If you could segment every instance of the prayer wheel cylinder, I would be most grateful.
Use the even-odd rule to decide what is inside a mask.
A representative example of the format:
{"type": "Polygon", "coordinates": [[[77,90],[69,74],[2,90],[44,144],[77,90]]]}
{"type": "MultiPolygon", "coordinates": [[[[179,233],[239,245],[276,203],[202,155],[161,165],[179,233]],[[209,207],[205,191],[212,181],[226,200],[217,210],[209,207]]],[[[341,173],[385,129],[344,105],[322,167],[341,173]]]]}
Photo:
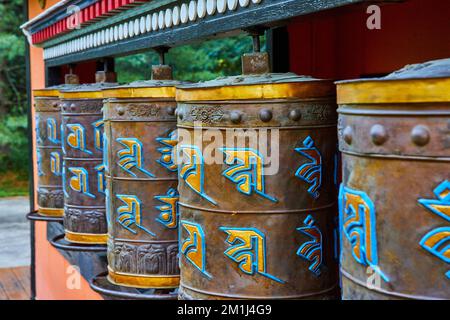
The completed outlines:
{"type": "Polygon", "coordinates": [[[103,103],[102,88],[118,84],[104,83],[78,85],[70,90],[61,90],[61,101],[63,132],[63,155],[64,215],[65,239],[71,243],[86,244],[107,244],[107,226],[105,214],[105,184],[103,159],[103,115],[102,111],[103,103]]]}
{"type": "Polygon", "coordinates": [[[178,82],[171,80],[152,80],[137,82],[104,90],[105,103],[104,107],[105,133],[107,143],[106,162],[107,172],[106,177],[108,185],[107,214],[109,223],[108,258],[108,280],[114,284],[131,287],[163,289],[176,288],[179,284],[178,239],[178,214],[177,167],[172,157],[172,151],[176,143],[175,86],[178,82]]]}
{"type": "Polygon", "coordinates": [[[33,91],[35,111],[35,126],[37,170],[37,190],[38,214],[44,216],[63,217],[64,210],[62,180],[62,163],[61,132],[61,116],[59,94],[59,90],[70,88],[71,84],[66,84],[33,91]]]}
{"type": "Polygon", "coordinates": [[[332,299],[337,297],[338,279],[334,240],[336,228],[337,190],[334,179],[337,151],[335,86],[329,81],[288,74],[269,74],[229,77],[192,85],[177,86],[178,142],[180,210],[180,299],[332,299]],[[247,134],[257,138],[259,148],[248,141],[241,144],[236,142],[247,134]],[[195,138],[201,131],[203,139],[195,138]],[[266,162],[271,155],[272,166],[266,162]],[[265,144],[268,152],[263,151],[265,144]]]}
{"type": "Polygon", "coordinates": [[[450,58],[406,67],[383,78],[337,82],[339,148],[342,153],[342,182],[339,195],[341,244],[342,295],[344,299],[450,299],[450,149],[450,58]]]}

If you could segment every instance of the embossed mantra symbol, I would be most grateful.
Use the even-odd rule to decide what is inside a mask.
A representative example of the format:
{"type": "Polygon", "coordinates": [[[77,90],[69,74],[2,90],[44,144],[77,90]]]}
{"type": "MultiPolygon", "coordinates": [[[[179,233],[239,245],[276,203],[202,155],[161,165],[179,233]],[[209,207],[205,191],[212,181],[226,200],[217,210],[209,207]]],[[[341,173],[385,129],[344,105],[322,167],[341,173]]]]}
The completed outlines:
{"type": "MultiPolygon", "coordinates": [[[[433,255],[450,265],[450,226],[445,227],[439,227],[434,229],[429,232],[421,239],[420,244],[423,248],[433,255]]],[[[450,222],[450,181],[444,181],[434,189],[434,193],[438,199],[419,199],[418,202],[424,207],[433,213],[444,219],[448,222],[450,222]]],[[[446,274],[446,278],[450,279],[450,269],[446,274]]]]}

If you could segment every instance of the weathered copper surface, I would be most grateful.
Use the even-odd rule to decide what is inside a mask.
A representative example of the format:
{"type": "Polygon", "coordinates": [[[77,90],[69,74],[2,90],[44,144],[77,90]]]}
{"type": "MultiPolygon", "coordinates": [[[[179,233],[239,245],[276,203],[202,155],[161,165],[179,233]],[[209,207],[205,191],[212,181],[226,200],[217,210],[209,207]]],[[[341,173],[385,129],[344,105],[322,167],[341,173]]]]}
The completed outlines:
{"type": "Polygon", "coordinates": [[[270,69],[269,56],[267,52],[253,52],[255,53],[245,54],[242,57],[242,72],[244,75],[269,73],[270,69]]]}
{"type": "Polygon", "coordinates": [[[105,134],[107,145],[106,156],[109,230],[108,255],[109,280],[114,284],[142,288],[176,288],[179,283],[178,248],[178,201],[176,165],[172,163],[172,150],[176,143],[176,118],[174,112],[176,107],[174,85],[178,82],[172,81],[144,81],[103,91],[106,98],[104,106],[105,134]]]}
{"type": "Polygon", "coordinates": [[[408,67],[385,78],[372,80],[343,82],[338,83],[339,123],[338,128],[340,149],[342,153],[343,180],[340,191],[339,203],[340,207],[342,293],[343,299],[450,299],[449,249],[450,229],[450,170],[450,99],[442,95],[439,103],[439,92],[425,90],[423,96],[417,95],[417,88],[438,88],[449,79],[450,59],[408,67]],[[360,84],[371,87],[371,92],[364,91],[360,84]],[[407,102],[408,95],[421,103],[407,102]],[[402,88],[393,92],[391,86],[402,88]],[[421,72],[428,76],[420,76],[421,72]]]}
{"type": "Polygon", "coordinates": [[[103,160],[103,125],[102,106],[101,89],[108,84],[92,84],[90,85],[81,85],[71,90],[61,91],[62,117],[64,136],[63,150],[64,156],[63,160],[64,204],[64,224],[66,232],[65,238],[68,242],[87,244],[106,244],[107,234],[107,225],[105,215],[105,184],[103,160]]]}
{"type": "Polygon", "coordinates": [[[337,297],[338,277],[334,240],[336,228],[336,187],[334,179],[337,149],[334,87],[331,82],[286,75],[269,74],[264,76],[227,78],[194,86],[180,88],[177,97],[203,97],[203,90],[214,88],[209,100],[193,101],[179,100],[177,109],[179,134],[178,154],[182,162],[179,168],[180,216],[180,268],[181,272],[180,299],[248,299],[259,298],[282,299],[331,299],[337,297]],[[246,134],[231,129],[251,129],[258,128],[256,135],[262,144],[268,140],[268,150],[279,162],[279,170],[273,175],[262,175],[262,170],[268,170],[268,166],[260,164],[265,160],[262,150],[253,150],[247,141],[243,146],[235,146],[230,142],[246,134]],[[196,141],[192,138],[200,131],[221,137],[212,146],[210,138],[196,141]],[[211,163],[206,158],[207,150],[213,150],[218,161],[211,163]],[[282,96],[287,94],[290,98],[264,99],[265,90],[271,90],[270,96],[282,96]],[[255,91],[263,97],[246,100],[245,95],[254,95],[255,91]],[[315,92],[295,87],[310,86],[314,83],[315,92]],[[232,100],[222,100],[223,95],[237,97],[232,100]],[[270,140],[272,135],[276,136],[278,130],[279,139],[270,140]],[[296,97],[292,96],[293,92],[302,92],[296,97]],[[312,97],[318,92],[329,93],[312,97]],[[268,139],[264,139],[265,128],[267,132],[268,139]],[[309,183],[305,179],[311,172],[309,183]]]}
{"type": "Polygon", "coordinates": [[[63,217],[63,212],[62,167],[61,132],[61,124],[60,101],[58,95],[58,88],[64,88],[64,86],[60,86],[34,91],[35,111],[35,131],[37,155],[37,185],[38,214],[45,216],[63,217]]]}

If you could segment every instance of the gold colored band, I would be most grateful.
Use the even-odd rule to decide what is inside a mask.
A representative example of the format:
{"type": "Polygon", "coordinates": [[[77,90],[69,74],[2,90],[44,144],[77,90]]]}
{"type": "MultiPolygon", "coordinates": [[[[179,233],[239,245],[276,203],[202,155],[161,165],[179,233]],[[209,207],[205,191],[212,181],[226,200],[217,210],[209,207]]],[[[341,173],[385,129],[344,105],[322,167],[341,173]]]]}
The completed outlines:
{"type": "Polygon", "coordinates": [[[99,234],[79,233],[68,231],[66,228],[65,233],[65,240],[66,240],[70,242],[84,244],[107,244],[108,234],[99,234]]]}
{"type": "Polygon", "coordinates": [[[339,83],[337,85],[337,100],[338,104],[353,104],[376,103],[419,103],[442,102],[450,102],[450,78],[422,79],[400,80],[370,81],[339,83]]]}
{"type": "Polygon", "coordinates": [[[310,82],[285,83],[250,85],[229,86],[205,88],[178,88],[176,94],[176,100],[181,102],[194,101],[207,101],[230,100],[272,99],[276,99],[297,98],[302,99],[335,96],[335,87],[331,82],[325,81],[310,82]]]}
{"type": "Polygon", "coordinates": [[[58,217],[62,217],[64,214],[64,209],[52,208],[45,208],[43,207],[38,209],[38,214],[45,216],[58,217]]]}
{"type": "Polygon", "coordinates": [[[38,90],[33,90],[33,96],[36,97],[58,97],[60,93],[59,90],[49,90],[42,89],[38,90]]]}
{"type": "Polygon", "coordinates": [[[125,88],[107,89],[103,90],[103,97],[106,98],[171,98],[175,99],[176,91],[176,87],[144,87],[140,88],[125,88]]]}
{"type": "Polygon", "coordinates": [[[108,280],[113,283],[119,285],[140,288],[152,288],[163,289],[178,288],[180,280],[180,275],[168,276],[167,275],[161,276],[154,276],[134,275],[122,273],[114,272],[108,265],[108,280]]]}
{"type": "Polygon", "coordinates": [[[103,95],[102,91],[87,91],[81,92],[83,91],[78,91],[76,92],[61,92],[59,96],[60,98],[65,99],[103,99],[103,95]]]}

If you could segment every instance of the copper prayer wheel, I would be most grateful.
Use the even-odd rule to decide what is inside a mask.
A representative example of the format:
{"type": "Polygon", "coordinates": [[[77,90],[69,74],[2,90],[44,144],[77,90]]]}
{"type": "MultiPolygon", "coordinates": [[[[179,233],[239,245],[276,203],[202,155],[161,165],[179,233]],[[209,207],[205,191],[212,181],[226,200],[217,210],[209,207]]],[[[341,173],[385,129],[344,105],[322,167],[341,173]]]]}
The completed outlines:
{"type": "Polygon", "coordinates": [[[61,104],[64,142],[63,146],[64,223],[65,229],[65,239],[71,243],[88,244],[107,244],[107,226],[105,214],[105,186],[103,158],[103,115],[102,111],[103,103],[102,88],[118,84],[104,83],[78,85],[70,90],[61,90],[61,104]]]}
{"type": "Polygon", "coordinates": [[[344,299],[450,299],[450,170],[450,59],[446,59],[408,66],[385,77],[374,79],[337,82],[339,147],[342,152],[342,164],[343,180],[339,194],[341,245],[342,294],[344,299]]]}
{"type": "Polygon", "coordinates": [[[337,188],[334,181],[335,161],[337,150],[335,88],[332,82],[289,74],[268,73],[224,78],[193,85],[184,85],[177,88],[178,139],[180,211],[180,268],[181,272],[180,299],[331,299],[337,296],[338,278],[334,239],[337,188]],[[248,139],[241,144],[237,142],[245,135],[257,137],[259,148],[255,148],[248,139]]]}
{"type": "MultiPolygon", "coordinates": [[[[108,279],[111,283],[129,287],[166,289],[179,287],[178,246],[178,212],[177,167],[172,157],[172,151],[176,143],[175,86],[178,82],[163,77],[156,81],[154,75],[153,80],[137,82],[104,90],[105,102],[104,106],[105,136],[107,143],[106,177],[108,185],[107,192],[107,214],[109,223],[108,258],[108,279]]],[[[158,66],[153,69],[167,69],[167,66],[158,66]]]]}
{"type": "Polygon", "coordinates": [[[62,217],[64,212],[63,207],[62,170],[61,127],[61,116],[59,94],[59,90],[71,88],[72,84],[64,84],[66,85],[55,86],[44,89],[35,90],[33,91],[35,107],[35,123],[37,170],[37,188],[38,214],[43,216],[62,217]]]}

